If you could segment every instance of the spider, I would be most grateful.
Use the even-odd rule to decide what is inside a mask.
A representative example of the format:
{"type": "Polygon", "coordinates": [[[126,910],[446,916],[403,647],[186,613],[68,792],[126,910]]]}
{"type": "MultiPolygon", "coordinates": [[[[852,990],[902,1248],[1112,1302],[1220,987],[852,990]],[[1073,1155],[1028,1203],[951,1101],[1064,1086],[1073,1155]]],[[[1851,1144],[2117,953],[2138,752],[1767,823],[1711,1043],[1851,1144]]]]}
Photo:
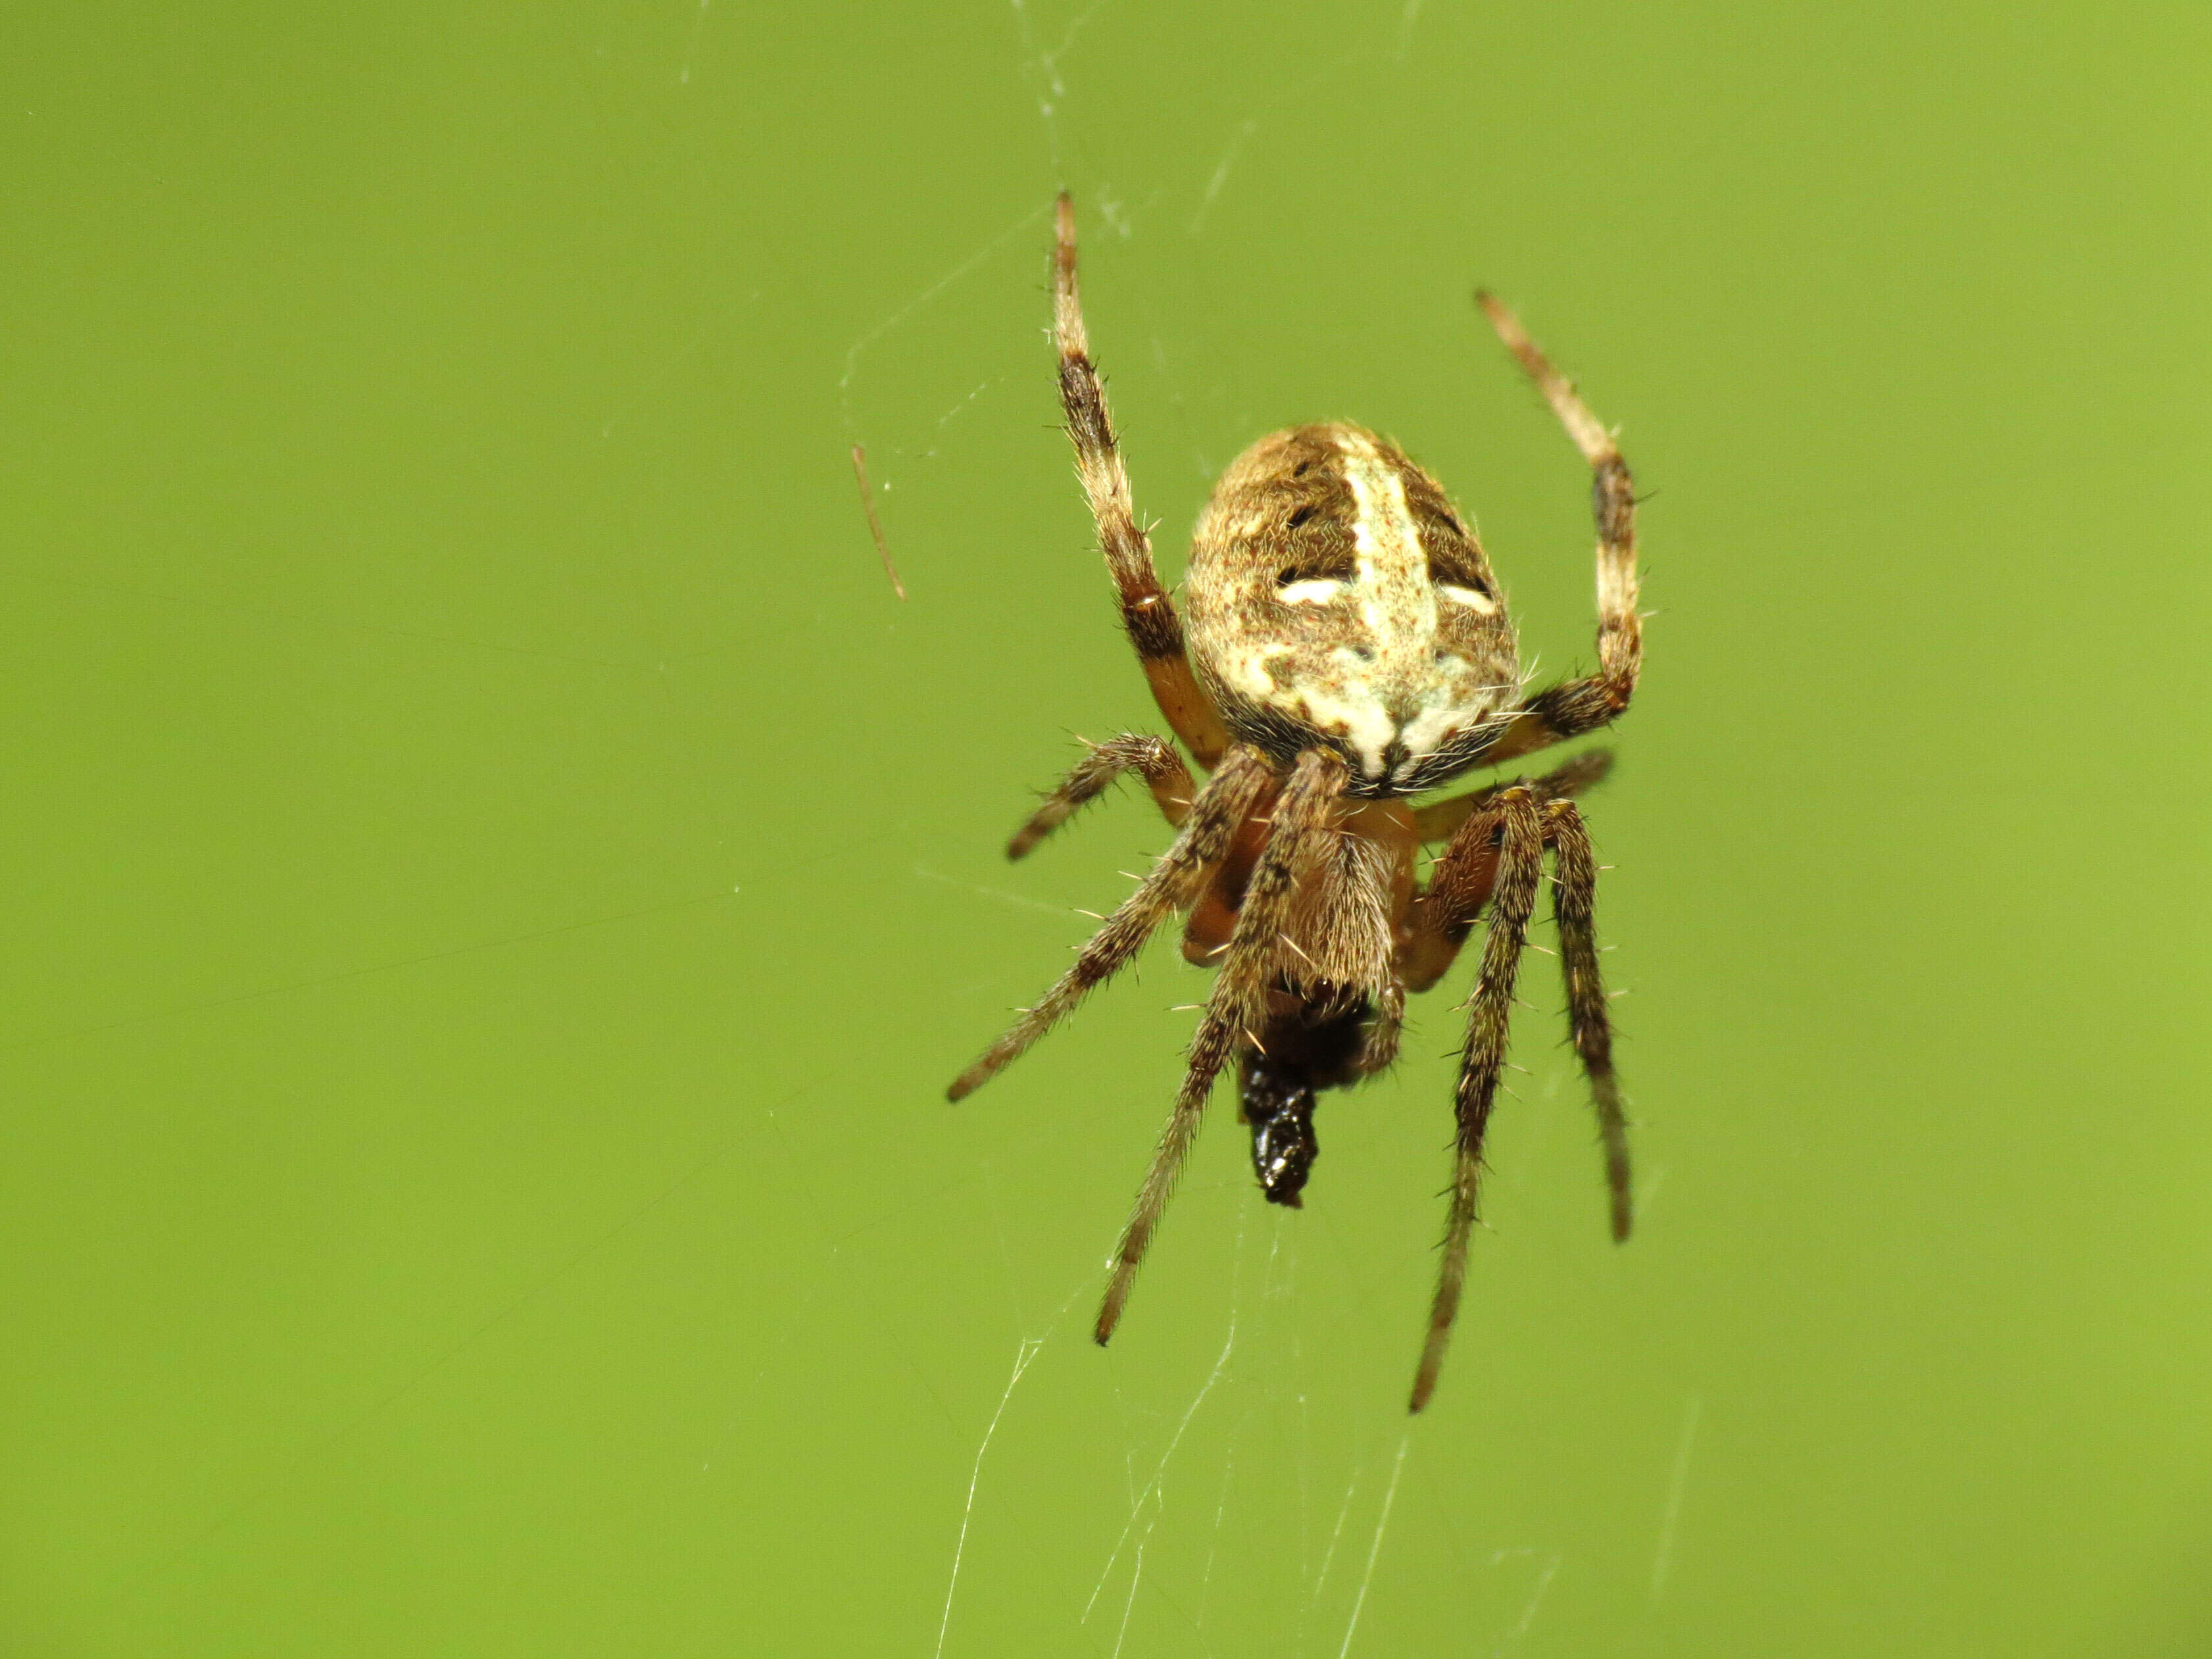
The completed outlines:
{"type": "Polygon", "coordinates": [[[1630,1164],[1593,924],[1595,860],[1575,797],[1605,775],[1611,756],[1590,751],[1541,776],[1515,778],[1418,808],[1410,800],[1458,776],[1607,726],[1629,706],[1641,659],[1631,475],[1613,440],[1501,301],[1484,292],[1476,299],[1591,467],[1596,529],[1597,672],[1528,695],[1504,601],[1475,533],[1436,481],[1392,442],[1349,422],[1308,424],[1261,438],[1220,477],[1198,522],[1187,579],[1188,625],[1161,585],[1130,489],[1079,307],[1074,210],[1066,192],[1057,200],[1053,281],[1060,390],[1076,461],[1128,634],[1163,716],[1207,778],[1201,787],[1166,739],[1133,732],[1091,747],[1007,845],[1018,860],[1127,772],[1140,775],[1176,837],[1050,990],[949,1087],[956,1102],[993,1077],[1133,957],[1164,920],[1186,912],[1185,958],[1220,968],[1189,1048],[1186,1074],[1115,1254],[1093,1334],[1102,1345],[1112,1336],[1218,1078],[1233,1055],[1255,1176],[1268,1201],[1296,1207],[1316,1155],[1316,1093],[1379,1073],[1395,1058],[1407,995],[1443,977],[1486,906],[1489,919],[1455,1095],[1455,1162],[1437,1281],[1409,1404],[1418,1413],[1431,1398],[1462,1296],[1487,1127],[1506,1055],[1516,977],[1548,850],[1571,1040],[1589,1083],[1603,1148],[1615,1240],[1631,1231],[1630,1164]],[[1416,878],[1417,849],[1443,842],[1425,888],[1416,878]]]}

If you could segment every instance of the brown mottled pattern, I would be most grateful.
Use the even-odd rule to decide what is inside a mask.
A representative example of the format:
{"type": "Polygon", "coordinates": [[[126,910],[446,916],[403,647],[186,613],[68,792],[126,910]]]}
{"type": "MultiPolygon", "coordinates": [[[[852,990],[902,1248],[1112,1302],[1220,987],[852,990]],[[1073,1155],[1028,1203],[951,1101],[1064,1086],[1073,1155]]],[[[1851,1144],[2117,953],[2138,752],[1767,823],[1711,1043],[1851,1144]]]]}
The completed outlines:
{"type": "Polygon", "coordinates": [[[1392,446],[1383,446],[1401,471],[1407,502],[1419,526],[1432,580],[1466,587],[1502,601],[1495,578],[1473,526],[1464,520],[1434,479],[1392,446]]]}
{"type": "Polygon", "coordinates": [[[1197,528],[1187,589],[1193,665],[1234,733],[1280,757],[1317,738],[1334,747],[1354,768],[1352,792],[1363,797],[1408,793],[1395,769],[1487,722],[1513,702],[1520,689],[1513,630],[1501,603],[1487,611],[1437,595],[1425,611],[1411,611],[1388,589],[1396,573],[1377,569],[1369,586],[1320,604],[1283,596],[1295,584],[1326,578],[1352,584],[1358,573],[1359,503],[1349,468],[1368,457],[1367,474],[1396,481],[1426,562],[1419,580],[1462,587],[1494,600],[1498,588],[1479,544],[1437,482],[1388,441],[1352,424],[1334,422],[1280,431],[1255,443],[1222,476],[1197,528]],[[1361,745],[1375,729],[1390,731],[1389,748],[1361,745]],[[1389,600],[1381,617],[1370,616],[1362,595],[1389,600]]]}

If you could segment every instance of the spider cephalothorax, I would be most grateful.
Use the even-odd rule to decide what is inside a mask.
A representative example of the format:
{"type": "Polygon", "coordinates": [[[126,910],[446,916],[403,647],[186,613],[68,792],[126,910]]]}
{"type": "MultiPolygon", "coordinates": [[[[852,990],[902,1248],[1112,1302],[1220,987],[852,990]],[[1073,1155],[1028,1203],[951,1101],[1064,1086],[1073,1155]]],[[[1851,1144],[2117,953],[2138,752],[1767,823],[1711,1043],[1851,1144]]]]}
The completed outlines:
{"type": "Polygon", "coordinates": [[[1077,299],[1073,211],[1065,194],[1058,203],[1054,287],[1061,394],[1082,478],[1130,636],[1164,714],[1209,780],[1200,787],[1165,739],[1132,733],[1093,747],[1008,845],[1018,858],[1125,771],[1141,774],[1177,838],[1057,983],[950,1088],[957,1100],[1018,1056],[1088,992],[1127,963],[1168,916],[1187,913],[1185,957],[1220,970],[1190,1048],[1188,1073],[1116,1253],[1095,1335],[1110,1337],[1219,1072],[1235,1057],[1255,1174],[1269,1201],[1297,1206],[1319,1148],[1313,1121],[1316,1093],[1379,1072],[1395,1058],[1406,995],[1437,981],[1486,907],[1490,918],[1456,1094],[1456,1164],[1442,1266],[1411,1404],[1418,1411],[1432,1392],[1462,1292],[1486,1128],[1504,1061],[1516,976],[1547,852],[1572,1040],[1589,1077],[1605,1148],[1614,1237],[1630,1230],[1628,1158],[1592,921],[1595,865],[1573,797],[1603,775],[1610,757],[1591,750],[1540,777],[1513,779],[1419,808],[1408,800],[1475,766],[1504,761],[1607,725],[1629,705],[1640,662],[1631,477],[1612,440],[1499,302],[1480,295],[1491,321],[1551,404],[1592,468],[1598,532],[1599,671],[1525,696],[1510,619],[1479,540],[1436,482],[1389,441],[1349,422],[1308,425],[1261,439],[1225,471],[1200,519],[1189,568],[1188,640],[1138,522],[1077,299]],[[1420,847],[1445,842],[1423,887],[1415,869],[1420,847]]]}

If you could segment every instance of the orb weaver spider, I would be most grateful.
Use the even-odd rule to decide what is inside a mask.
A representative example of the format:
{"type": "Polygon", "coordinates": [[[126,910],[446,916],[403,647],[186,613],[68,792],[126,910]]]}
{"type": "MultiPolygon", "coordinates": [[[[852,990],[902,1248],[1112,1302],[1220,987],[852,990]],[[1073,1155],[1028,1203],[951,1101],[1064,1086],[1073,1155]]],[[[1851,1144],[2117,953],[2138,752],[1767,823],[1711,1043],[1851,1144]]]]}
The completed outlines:
{"type": "Polygon", "coordinates": [[[1128,634],[1164,717],[1208,779],[1201,787],[1164,738],[1133,733],[1093,746],[1012,838],[1007,855],[1018,860],[1126,772],[1142,775],[1176,839],[1063,975],[948,1089],[958,1101],[999,1072],[1134,956],[1170,915],[1188,913],[1185,957],[1220,969],[1190,1047],[1185,1077],[1114,1256],[1094,1334],[1102,1345],[1112,1336],[1218,1075],[1234,1055],[1255,1173],[1268,1201],[1297,1207],[1316,1151],[1316,1092],[1379,1073],[1395,1057],[1407,994],[1437,982],[1486,907],[1489,919],[1456,1091],[1455,1162],[1439,1276],[1409,1403],[1418,1413],[1431,1397],[1462,1297],[1486,1130],[1506,1056],[1516,978],[1548,850],[1571,1040],[1589,1083],[1604,1152],[1614,1239],[1632,1227],[1630,1162],[1593,924],[1595,860],[1574,798],[1608,769],[1604,751],[1422,807],[1409,802],[1473,768],[1504,763],[1612,723],[1630,704],[1641,657],[1632,477],[1613,440],[1501,301],[1485,293],[1477,301],[1591,467],[1596,529],[1597,672],[1528,695],[1507,609],[1477,537],[1432,477],[1389,441],[1351,422],[1312,423],[1261,438],[1221,476],[1199,520],[1188,573],[1188,628],[1160,582],[1139,522],[1078,300],[1074,210],[1059,197],[1053,272],[1060,387],[1076,461],[1128,634]],[[1418,848],[1443,842],[1425,888],[1415,877],[1418,848]]]}

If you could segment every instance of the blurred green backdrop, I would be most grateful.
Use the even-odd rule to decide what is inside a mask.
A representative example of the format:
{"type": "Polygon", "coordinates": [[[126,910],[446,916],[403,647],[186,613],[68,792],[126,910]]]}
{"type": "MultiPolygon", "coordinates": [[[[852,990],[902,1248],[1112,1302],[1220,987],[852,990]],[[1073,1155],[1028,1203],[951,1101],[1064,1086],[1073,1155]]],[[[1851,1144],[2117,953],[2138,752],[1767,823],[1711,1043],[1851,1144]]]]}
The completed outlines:
{"type": "Polygon", "coordinates": [[[19,14],[5,62],[0,535],[6,558],[6,1148],[0,1167],[0,1649],[19,1655],[2179,1655],[2212,1652],[2212,1167],[2205,863],[2208,105],[2203,7],[1093,3],[803,8],[654,0],[309,8],[181,3],[19,14]],[[1644,1186],[1640,1237],[1614,1250],[1547,963],[1536,958],[1467,1315],[1435,1409],[1401,1415],[1442,1212],[1455,996],[1428,997],[1397,1073],[1329,1107],[1309,1209],[1269,1212],[1220,1108],[1113,1349],[1085,1340],[1100,1267],[1164,1111],[1201,980],[1168,951],[961,1109],[940,1086],[1058,968],[1162,833],[1126,798],[1016,870],[996,848],[1082,734],[1158,725],[1122,642],[1063,447],[1044,340],[1047,204],[1064,180],[1079,204],[1092,331],[1170,573],[1212,473],[1265,429],[1343,415],[1398,435],[1478,513],[1534,652],[1556,671],[1589,656],[1586,475],[1468,302],[1477,280],[1506,293],[1623,438],[1645,488],[1649,672],[1594,818],[1644,1186]],[[910,600],[890,594],[847,468],[864,442],[910,600]]]}

